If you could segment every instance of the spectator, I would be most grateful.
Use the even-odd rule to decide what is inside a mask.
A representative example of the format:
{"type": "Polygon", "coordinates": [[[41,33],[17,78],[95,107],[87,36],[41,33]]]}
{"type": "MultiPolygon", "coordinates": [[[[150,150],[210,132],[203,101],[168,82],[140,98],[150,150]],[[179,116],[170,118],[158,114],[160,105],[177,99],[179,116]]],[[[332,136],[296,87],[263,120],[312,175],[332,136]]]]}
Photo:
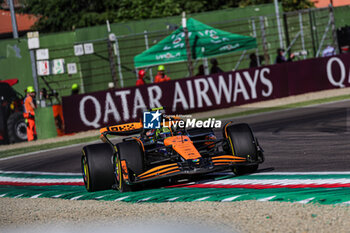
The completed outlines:
{"type": "Polygon", "coordinates": [[[26,97],[24,101],[24,106],[25,112],[23,115],[27,124],[27,140],[29,141],[36,140],[37,136],[36,130],[35,119],[35,110],[36,108],[34,99],[36,94],[34,88],[31,86],[30,85],[27,89],[27,93],[26,97]]]}
{"type": "Polygon", "coordinates": [[[201,64],[198,68],[198,74],[197,72],[196,76],[201,76],[205,75],[204,66],[202,65],[201,64]]]}
{"type": "Polygon", "coordinates": [[[170,77],[166,76],[165,73],[165,69],[164,65],[159,65],[158,68],[158,72],[156,76],[155,75],[154,83],[158,83],[166,81],[170,81],[170,77]]]}
{"type": "Polygon", "coordinates": [[[249,67],[250,68],[258,67],[260,63],[260,65],[261,65],[264,59],[265,58],[261,55],[257,57],[255,53],[251,53],[249,57],[250,58],[250,62],[249,67]]]}
{"type": "Polygon", "coordinates": [[[224,72],[218,65],[218,61],[214,58],[213,57],[210,61],[210,62],[212,65],[210,72],[210,74],[220,73],[224,72]]]}
{"type": "Polygon", "coordinates": [[[278,49],[277,50],[277,54],[276,58],[275,63],[276,64],[292,61],[293,57],[294,59],[294,55],[293,52],[287,60],[285,57],[285,50],[281,48],[280,48],[278,49]]]}
{"type": "Polygon", "coordinates": [[[42,88],[40,91],[39,96],[40,107],[45,107],[47,106],[47,102],[46,102],[49,97],[47,92],[46,88],[42,88]]]}
{"type": "Polygon", "coordinates": [[[336,55],[336,51],[335,51],[334,47],[333,47],[330,45],[328,45],[322,52],[322,57],[326,57],[336,55]]]}
{"type": "Polygon", "coordinates": [[[75,95],[79,94],[79,85],[75,83],[72,85],[72,90],[71,95],[75,95]]]}
{"type": "Polygon", "coordinates": [[[143,79],[146,73],[146,71],[142,69],[138,72],[138,78],[136,82],[136,86],[140,86],[145,84],[145,83],[144,79],[143,79]]]}

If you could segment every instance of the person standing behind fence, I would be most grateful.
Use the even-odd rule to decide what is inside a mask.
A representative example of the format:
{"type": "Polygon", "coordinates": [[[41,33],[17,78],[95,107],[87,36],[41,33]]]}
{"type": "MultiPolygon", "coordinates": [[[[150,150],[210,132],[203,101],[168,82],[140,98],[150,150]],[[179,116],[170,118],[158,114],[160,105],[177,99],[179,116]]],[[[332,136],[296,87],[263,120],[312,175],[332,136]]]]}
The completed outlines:
{"type": "Polygon", "coordinates": [[[333,47],[330,45],[328,45],[322,52],[322,57],[326,57],[336,55],[336,51],[335,51],[334,47],[333,47]]]}
{"type": "Polygon", "coordinates": [[[213,74],[225,72],[218,66],[218,61],[214,58],[213,57],[210,61],[210,62],[212,65],[210,72],[210,74],[213,74]]]}
{"type": "Polygon", "coordinates": [[[36,130],[35,119],[35,108],[36,108],[34,99],[35,95],[35,91],[33,87],[31,86],[30,85],[27,89],[27,95],[24,101],[24,103],[25,113],[23,113],[27,126],[27,140],[29,141],[36,140],[37,136],[36,130]]]}
{"type": "Polygon", "coordinates": [[[158,83],[166,81],[170,81],[170,76],[169,78],[166,74],[165,76],[165,69],[164,65],[159,65],[158,68],[158,72],[156,76],[155,75],[154,83],[158,83]]]}
{"type": "Polygon", "coordinates": [[[146,71],[142,69],[138,72],[138,78],[136,82],[136,86],[140,86],[145,84],[144,77],[146,73],[146,71]]]}
{"type": "Polygon", "coordinates": [[[255,53],[251,53],[249,57],[250,58],[250,62],[249,67],[250,68],[258,67],[260,63],[261,66],[264,58],[264,57],[260,55],[260,56],[257,57],[255,53]]]}
{"type": "Polygon", "coordinates": [[[205,72],[204,65],[201,64],[198,68],[198,74],[197,72],[196,76],[204,76],[205,74],[205,72]]]}
{"type": "Polygon", "coordinates": [[[285,50],[281,48],[278,48],[277,50],[277,54],[276,58],[275,63],[276,64],[292,61],[294,57],[294,56],[293,52],[288,59],[286,59],[285,54],[285,50]]]}
{"type": "Polygon", "coordinates": [[[72,95],[78,95],[79,93],[79,89],[80,89],[78,84],[74,83],[71,88],[72,89],[71,94],[72,95]]]}

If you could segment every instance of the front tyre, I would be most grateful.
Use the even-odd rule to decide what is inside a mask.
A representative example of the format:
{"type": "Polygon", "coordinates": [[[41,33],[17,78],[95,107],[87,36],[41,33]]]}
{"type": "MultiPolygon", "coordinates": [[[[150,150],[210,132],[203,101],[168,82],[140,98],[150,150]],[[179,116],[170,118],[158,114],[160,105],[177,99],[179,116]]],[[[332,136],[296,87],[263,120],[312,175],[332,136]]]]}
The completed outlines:
{"type": "MultiPolygon", "coordinates": [[[[255,138],[249,125],[245,123],[230,125],[226,127],[226,132],[223,132],[228,140],[228,144],[226,148],[226,152],[231,153],[235,156],[246,158],[248,162],[258,163],[258,155],[257,144],[255,138]]],[[[233,167],[233,172],[237,175],[241,175],[255,172],[258,168],[259,164],[253,164],[251,165],[241,165],[233,167]]]]}
{"type": "Polygon", "coordinates": [[[112,145],[102,143],[100,144],[96,144],[85,146],[82,150],[82,154],[81,165],[84,182],[87,191],[91,192],[111,189],[114,183],[114,173],[112,160],[114,152],[112,145]]]}
{"type": "Polygon", "coordinates": [[[128,180],[124,177],[125,173],[121,170],[127,170],[128,178],[129,180],[133,180],[137,175],[141,174],[144,170],[144,152],[142,148],[138,142],[132,140],[130,141],[125,141],[120,143],[116,145],[117,147],[117,154],[114,159],[116,183],[117,189],[121,192],[135,191],[139,188],[138,185],[132,185],[128,184],[128,180]],[[125,161],[127,167],[122,168],[122,161],[125,161]]]}

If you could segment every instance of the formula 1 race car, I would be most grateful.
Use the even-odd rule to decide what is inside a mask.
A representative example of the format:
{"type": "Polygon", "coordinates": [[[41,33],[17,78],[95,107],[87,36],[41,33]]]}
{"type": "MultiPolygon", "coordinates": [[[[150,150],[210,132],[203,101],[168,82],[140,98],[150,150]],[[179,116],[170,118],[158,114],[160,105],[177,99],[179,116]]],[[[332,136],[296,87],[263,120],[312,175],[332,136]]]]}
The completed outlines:
{"type": "Polygon", "coordinates": [[[163,179],[177,180],[197,175],[230,169],[237,175],[255,172],[264,160],[263,151],[248,124],[243,123],[239,124],[226,123],[222,128],[222,140],[216,137],[212,128],[185,128],[173,123],[183,120],[176,117],[170,117],[163,114],[162,126],[158,129],[146,129],[141,122],[122,124],[100,129],[101,138],[105,143],[96,144],[85,146],[82,151],[82,173],[86,189],[90,192],[111,189],[117,189],[121,192],[138,190],[142,184],[163,179]],[[112,143],[108,135],[128,136],[118,143],[112,143]],[[136,137],[130,136],[136,134],[141,135],[136,137]],[[163,122],[168,122],[166,127],[163,122]]]}

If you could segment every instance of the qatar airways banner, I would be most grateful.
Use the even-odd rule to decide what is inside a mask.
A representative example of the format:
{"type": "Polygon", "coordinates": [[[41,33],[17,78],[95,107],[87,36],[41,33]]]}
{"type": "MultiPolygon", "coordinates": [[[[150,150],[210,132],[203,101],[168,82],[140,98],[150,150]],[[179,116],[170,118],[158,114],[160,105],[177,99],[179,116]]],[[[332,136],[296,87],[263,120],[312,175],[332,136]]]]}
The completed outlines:
{"type": "Polygon", "coordinates": [[[350,86],[350,53],[333,57],[312,59],[275,65],[205,76],[180,79],[162,83],[90,93],[75,96],[63,97],[63,111],[65,122],[65,133],[77,132],[92,129],[97,129],[105,126],[141,120],[143,111],[150,108],[165,106],[167,114],[186,114],[236,106],[271,99],[334,88],[341,88],[350,86]]]}

